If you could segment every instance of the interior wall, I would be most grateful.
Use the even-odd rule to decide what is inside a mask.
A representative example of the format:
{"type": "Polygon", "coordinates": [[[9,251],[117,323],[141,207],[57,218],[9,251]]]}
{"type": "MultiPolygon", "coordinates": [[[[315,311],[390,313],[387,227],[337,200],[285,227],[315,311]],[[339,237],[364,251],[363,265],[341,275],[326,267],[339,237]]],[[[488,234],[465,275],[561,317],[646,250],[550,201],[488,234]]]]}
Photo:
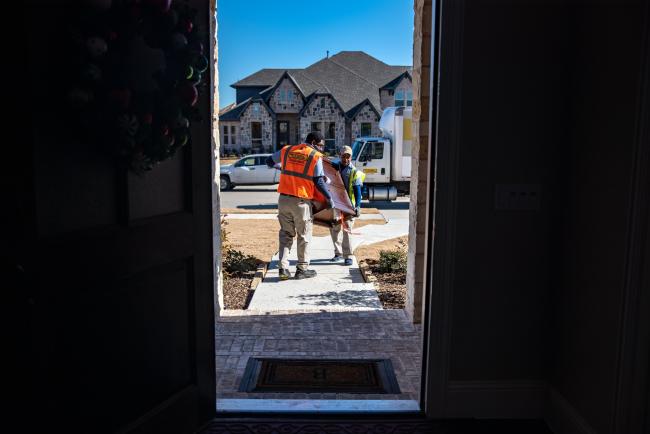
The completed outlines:
{"type": "Polygon", "coordinates": [[[644,8],[640,2],[607,1],[590,4],[569,4],[568,58],[570,67],[570,95],[569,140],[563,152],[562,224],[558,227],[558,266],[561,273],[553,294],[553,303],[555,307],[554,342],[550,384],[594,433],[614,433],[613,416],[620,349],[621,316],[625,281],[630,205],[636,141],[636,130],[644,8]]]}
{"type": "Polygon", "coordinates": [[[500,384],[532,384],[545,378],[546,334],[548,327],[548,300],[550,260],[553,254],[550,243],[553,200],[552,190],[556,177],[555,163],[563,157],[565,68],[563,58],[566,25],[561,3],[553,2],[524,5],[491,1],[469,2],[465,3],[462,61],[462,87],[460,125],[459,185],[457,209],[449,379],[452,383],[472,383],[479,389],[500,384]],[[541,204],[538,210],[495,209],[495,193],[497,184],[520,184],[541,185],[541,204]]]}

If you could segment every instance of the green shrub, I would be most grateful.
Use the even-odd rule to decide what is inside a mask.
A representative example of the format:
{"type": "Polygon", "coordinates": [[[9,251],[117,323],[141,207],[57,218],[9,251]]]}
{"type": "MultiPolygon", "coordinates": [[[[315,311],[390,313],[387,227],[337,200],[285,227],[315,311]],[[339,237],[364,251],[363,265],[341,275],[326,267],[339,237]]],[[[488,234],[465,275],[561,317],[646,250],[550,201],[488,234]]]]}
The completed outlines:
{"type": "Polygon", "coordinates": [[[257,270],[258,261],[253,255],[245,255],[242,251],[231,249],[229,249],[223,252],[223,258],[222,262],[223,270],[225,273],[237,275],[257,270]]]}
{"type": "Polygon", "coordinates": [[[233,249],[228,239],[228,233],[226,229],[227,222],[223,216],[221,216],[221,224],[220,229],[221,237],[222,259],[222,268],[223,272],[226,277],[233,275],[240,275],[247,272],[254,271],[257,269],[258,261],[254,256],[245,254],[238,250],[233,249]]]}
{"type": "Polygon", "coordinates": [[[401,249],[394,250],[384,250],[380,251],[380,256],[378,266],[378,271],[386,273],[393,272],[406,272],[407,264],[407,252],[401,249]]]}

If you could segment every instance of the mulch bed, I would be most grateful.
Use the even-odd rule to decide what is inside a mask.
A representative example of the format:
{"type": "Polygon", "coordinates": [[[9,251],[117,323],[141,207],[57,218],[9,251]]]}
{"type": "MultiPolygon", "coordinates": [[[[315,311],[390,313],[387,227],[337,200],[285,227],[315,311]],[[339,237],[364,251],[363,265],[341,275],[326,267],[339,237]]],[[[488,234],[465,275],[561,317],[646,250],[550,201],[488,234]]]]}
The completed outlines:
{"type": "Polygon", "coordinates": [[[250,288],[255,272],[244,273],[236,276],[224,277],[223,284],[223,291],[224,305],[225,309],[246,309],[252,295],[250,288]]]}
{"type": "Polygon", "coordinates": [[[378,293],[378,296],[385,310],[386,309],[401,309],[405,308],[406,298],[406,272],[379,272],[378,261],[370,259],[366,260],[370,269],[377,280],[374,282],[378,293]]]}

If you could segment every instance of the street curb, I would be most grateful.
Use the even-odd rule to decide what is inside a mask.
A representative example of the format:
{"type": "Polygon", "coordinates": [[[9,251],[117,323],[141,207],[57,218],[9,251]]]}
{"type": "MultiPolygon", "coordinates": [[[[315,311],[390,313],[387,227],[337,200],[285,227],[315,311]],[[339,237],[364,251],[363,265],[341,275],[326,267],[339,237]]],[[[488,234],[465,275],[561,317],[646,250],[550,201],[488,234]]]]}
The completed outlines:
{"type": "Polygon", "coordinates": [[[362,261],[358,261],[359,269],[363,278],[366,283],[373,283],[377,281],[377,279],[373,274],[368,265],[364,260],[360,260],[362,261]]]}

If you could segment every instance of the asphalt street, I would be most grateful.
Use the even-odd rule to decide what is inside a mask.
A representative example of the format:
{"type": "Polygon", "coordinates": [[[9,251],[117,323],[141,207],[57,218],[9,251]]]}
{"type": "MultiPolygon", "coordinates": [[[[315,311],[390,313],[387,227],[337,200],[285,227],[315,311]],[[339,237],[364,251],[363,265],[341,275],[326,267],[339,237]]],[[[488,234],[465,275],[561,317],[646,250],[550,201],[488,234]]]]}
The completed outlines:
{"type": "MultiPolygon", "coordinates": [[[[233,208],[249,210],[260,210],[277,209],[277,202],[278,198],[277,185],[256,185],[254,186],[238,186],[234,190],[226,191],[221,191],[221,208],[233,208]]],[[[409,210],[409,197],[405,196],[391,202],[383,201],[370,202],[366,200],[362,201],[362,210],[369,207],[376,208],[387,218],[407,219],[409,210]]]]}

